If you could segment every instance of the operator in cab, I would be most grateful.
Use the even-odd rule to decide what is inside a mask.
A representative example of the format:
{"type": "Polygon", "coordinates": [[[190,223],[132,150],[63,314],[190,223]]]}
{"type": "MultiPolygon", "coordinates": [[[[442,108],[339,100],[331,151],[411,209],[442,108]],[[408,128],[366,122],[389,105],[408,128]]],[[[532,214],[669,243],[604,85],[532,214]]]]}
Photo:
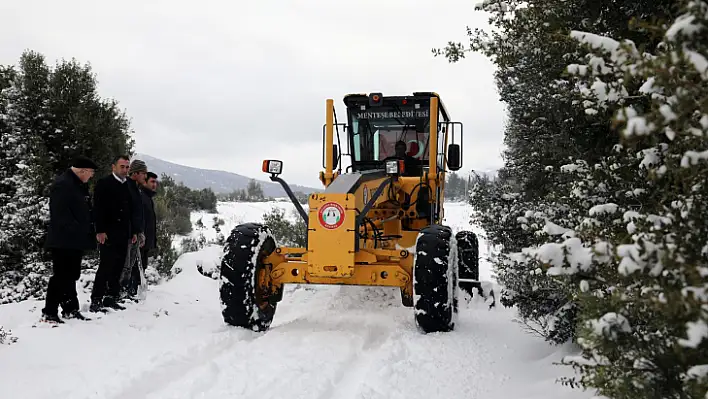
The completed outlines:
{"type": "Polygon", "coordinates": [[[407,149],[407,144],[403,141],[397,141],[395,145],[395,157],[404,160],[404,171],[403,176],[418,176],[422,174],[420,166],[419,161],[406,153],[407,149]]]}

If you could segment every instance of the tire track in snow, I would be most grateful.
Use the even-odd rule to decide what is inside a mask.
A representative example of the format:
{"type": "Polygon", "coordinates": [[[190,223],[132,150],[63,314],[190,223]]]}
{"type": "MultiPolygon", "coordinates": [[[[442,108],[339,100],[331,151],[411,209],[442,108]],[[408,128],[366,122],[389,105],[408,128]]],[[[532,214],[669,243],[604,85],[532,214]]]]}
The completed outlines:
{"type": "MultiPolygon", "coordinates": [[[[306,306],[303,302],[295,301],[293,308],[289,306],[283,318],[277,323],[265,335],[277,341],[289,336],[296,336],[308,330],[315,334],[327,334],[335,340],[344,340],[336,350],[344,357],[332,361],[327,366],[335,370],[325,371],[326,381],[306,387],[307,393],[296,390],[289,393],[293,397],[307,397],[311,399],[344,399],[357,398],[372,367],[384,354],[381,349],[390,339],[393,333],[400,328],[400,321],[392,308],[400,308],[400,296],[391,289],[376,287],[360,287],[331,286],[316,288],[310,293],[301,292],[314,306],[306,306]]],[[[300,348],[304,353],[314,353],[321,350],[316,342],[309,342],[300,348]]],[[[264,397],[270,397],[273,393],[269,391],[259,393],[264,397]]],[[[312,376],[300,375],[294,378],[312,379],[312,376]]]]}
{"type": "Polygon", "coordinates": [[[275,349],[282,341],[281,331],[297,332],[305,327],[313,309],[303,305],[314,299],[318,303],[327,302],[335,292],[326,290],[300,290],[286,302],[294,302],[282,310],[267,333],[257,333],[224,324],[219,331],[210,335],[211,342],[198,348],[192,348],[172,360],[155,363],[149,372],[133,382],[113,399],[140,397],[222,397],[224,388],[231,394],[241,395],[246,398],[267,396],[268,387],[259,386],[259,392],[251,392],[252,387],[249,382],[234,377],[248,375],[259,368],[244,360],[258,361],[264,359],[263,353],[275,354],[282,353],[275,349]]]}
{"type": "MultiPolygon", "coordinates": [[[[253,341],[263,336],[239,328],[238,330],[230,330],[215,336],[211,337],[211,342],[201,345],[192,346],[184,353],[176,355],[175,357],[157,364],[148,372],[143,374],[133,381],[129,381],[127,387],[112,398],[117,399],[130,399],[138,397],[146,397],[150,394],[160,390],[185,376],[194,369],[201,367],[229,351],[227,350],[241,343],[253,341]]],[[[212,367],[216,366],[211,362],[212,367]]]]}
{"type": "Polygon", "coordinates": [[[352,399],[357,398],[362,384],[366,379],[367,374],[376,360],[382,356],[378,351],[389,338],[391,334],[383,325],[367,324],[368,331],[364,338],[361,348],[353,349],[351,354],[344,363],[340,365],[329,387],[317,397],[320,399],[352,399]]]}
{"type": "Polygon", "coordinates": [[[354,348],[344,362],[340,364],[329,385],[317,398],[321,399],[353,399],[358,398],[367,379],[368,374],[376,362],[387,354],[381,350],[400,326],[400,322],[397,318],[397,310],[401,310],[399,293],[395,290],[385,287],[353,287],[341,286],[329,304],[324,316],[334,319],[341,318],[340,324],[355,326],[344,330],[353,333],[358,333],[363,330],[361,345],[354,348]]]}
{"type": "Polygon", "coordinates": [[[149,393],[153,397],[230,397],[266,399],[270,398],[347,399],[359,397],[369,386],[363,385],[370,376],[371,368],[388,352],[380,350],[395,332],[400,333],[400,305],[390,306],[401,298],[391,298],[375,290],[327,287],[313,290],[299,290],[286,300],[269,331],[239,345],[218,349],[224,355],[211,357],[206,354],[188,359],[191,365],[167,363],[172,369],[145,377],[141,384],[119,397],[129,397],[130,392],[144,394],[140,387],[152,383],[149,393]]]}

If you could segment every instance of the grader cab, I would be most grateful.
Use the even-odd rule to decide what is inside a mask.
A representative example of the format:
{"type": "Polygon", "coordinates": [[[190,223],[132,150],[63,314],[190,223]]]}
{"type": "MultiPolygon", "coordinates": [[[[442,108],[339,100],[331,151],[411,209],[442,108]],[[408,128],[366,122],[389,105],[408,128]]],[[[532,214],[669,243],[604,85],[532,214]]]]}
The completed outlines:
{"type": "Polygon", "coordinates": [[[270,174],[270,179],[281,184],[307,226],[307,239],[305,248],[279,247],[268,226],[257,223],[248,223],[235,227],[227,240],[221,265],[220,292],[223,319],[226,323],[258,331],[267,331],[272,321],[285,284],[325,284],[396,287],[400,289],[402,305],[414,308],[415,323],[424,333],[454,330],[458,300],[458,285],[471,293],[472,286],[478,286],[478,238],[470,231],[453,232],[450,227],[443,225],[445,176],[447,170],[456,171],[462,167],[462,124],[451,120],[438,94],[426,92],[403,96],[384,96],[380,93],[351,94],[344,97],[347,114],[346,123],[338,123],[333,100],[326,100],[326,122],[323,128],[323,168],[320,177],[325,189],[309,195],[307,211],[302,207],[285,181],[279,177],[283,170],[283,162],[278,160],[263,161],[263,171],[270,174]],[[350,165],[342,171],[342,155],[350,157],[350,165]],[[346,140],[346,152],[342,152],[342,139],[346,140]]]}

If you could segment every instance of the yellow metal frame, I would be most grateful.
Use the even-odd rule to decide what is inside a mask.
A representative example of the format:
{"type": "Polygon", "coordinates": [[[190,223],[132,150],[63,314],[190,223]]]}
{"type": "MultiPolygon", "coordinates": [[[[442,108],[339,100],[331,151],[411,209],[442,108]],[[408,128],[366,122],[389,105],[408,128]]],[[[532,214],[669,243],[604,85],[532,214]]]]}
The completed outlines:
{"type": "MultiPolygon", "coordinates": [[[[316,193],[309,196],[308,233],[308,248],[279,247],[264,259],[265,268],[258,279],[260,287],[272,294],[281,293],[283,284],[328,284],[400,287],[404,304],[412,307],[414,246],[419,230],[430,224],[428,220],[418,217],[415,209],[404,210],[387,204],[388,196],[381,195],[366,215],[387,235],[399,235],[400,239],[382,242],[382,248],[372,248],[371,242],[359,241],[359,250],[355,252],[355,220],[359,211],[364,209],[363,190],[369,188],[371,196],[381,184],[386,184],[390,177],[366,182],[353,193],[316,193]],[[327,229],[320,221],[320,211],[326,206],[334,206],[340,214],[341,226],[327,229]],[[402,218],[407,220],[409,230],[402,230],[402,218]]],[[[429,169],[422,178],[431,188],[430,204],[443,200],[442,191],[438,196],[438,187],[444,187],[444,170],[438,170],[438,120],[439,106],[438,97],[432,95],[430,102],[429,169]]],[[[333,99],[327,99],[326,105],[325,150],[325,170],[320,173],[320,179],[326,188],[338,177],[333,171],[334,105],[333,99]]],[[[391,183],[391,189],[402,203],[405,192],[410,196],[414,187],[421,182],[421,177],[396,177],[391,183]]],[[[419,191],[410,200],[414,202],[419,191]]]]}
{"type": "Polygon", "coordinates": [[[321,174],[321,180],[326,188],[333,180],[333,159],[334,129],[334,103],[333,99],[327,99],[326,104],[326,121],[325,144],[325,171],[323,177],[321,174]]]}

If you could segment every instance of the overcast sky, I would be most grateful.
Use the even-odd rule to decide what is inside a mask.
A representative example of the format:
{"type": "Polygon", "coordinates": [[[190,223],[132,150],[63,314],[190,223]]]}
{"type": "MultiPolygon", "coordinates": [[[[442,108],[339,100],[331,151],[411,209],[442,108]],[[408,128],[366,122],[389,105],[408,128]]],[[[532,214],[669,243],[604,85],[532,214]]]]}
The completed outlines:
{"type": "Polygon", "coordinates": [[[293,183],[319,187],[318,173],[321,169],[321,130],[325,120],[325,100],[333,97],[340,120],[346,115],[342,100],[344,94],[380,91],[389,96],[421,91],[437,91],[455,120],[465,123],[463,170],[496,168],[500,166],[504,109],[493,84],[493,64],[477,53],[454,65],[431,54],[431,48],[444,46],[449,40],[467,42],[466,27],[487,27],[486,13],[474,11],[475,1],[452,0],[282,1],[182,1],[126,0],[115,2],[88,0],[0,1],[0,64],[16,64],[24,48],[43,52],[51,66],[58,59],[76,57],[81,63],[90,62],[97,74],[101,96],[116,98],[132,119],[137,151],[189,166],[226,170],[261,179],[267,178],[260,171],[262,158],[280,159],[285,162],[283,178],[293,183]]]}

